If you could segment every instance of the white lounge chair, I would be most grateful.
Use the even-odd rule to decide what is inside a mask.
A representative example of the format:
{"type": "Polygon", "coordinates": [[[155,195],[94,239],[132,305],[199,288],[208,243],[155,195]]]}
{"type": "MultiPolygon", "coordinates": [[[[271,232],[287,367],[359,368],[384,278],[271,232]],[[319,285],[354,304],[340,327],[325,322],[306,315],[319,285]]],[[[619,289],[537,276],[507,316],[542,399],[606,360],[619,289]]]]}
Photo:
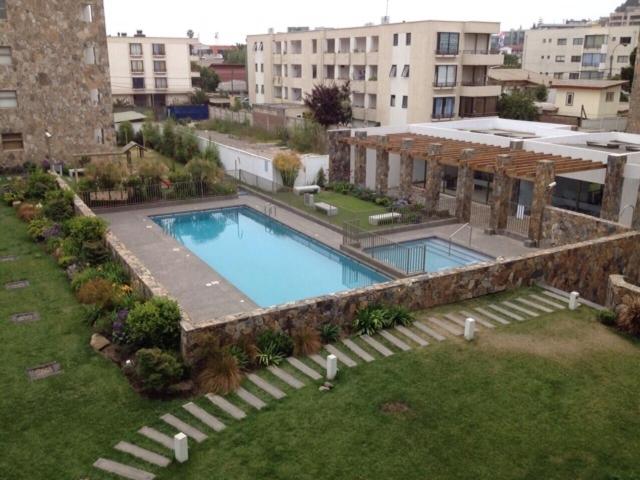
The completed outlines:
{"type": "Polygon", "coordinates": [[[338,214],[338,208],[334,206],[324,202],[317,202],[319,203],[315,203],[315,208],[320,211],[324,213],[328,216],[334,216],[338,214]]]}
{"type": "Polygon", "coordinates": [[[369,216],[369,225],[377,225],[389,223],[393,223],[401,218],[401,214],[397,212],[387,212],[389,213],[377,214],[369,216]]]}
{"type": "Polygon", "coordinates": [[[320,189],[321,188],[317,185],[309,185],[305,186],[302,186],[294,187],[293,190],[296,195],[301,195],[305,193],[319,193],[320,189]]]}

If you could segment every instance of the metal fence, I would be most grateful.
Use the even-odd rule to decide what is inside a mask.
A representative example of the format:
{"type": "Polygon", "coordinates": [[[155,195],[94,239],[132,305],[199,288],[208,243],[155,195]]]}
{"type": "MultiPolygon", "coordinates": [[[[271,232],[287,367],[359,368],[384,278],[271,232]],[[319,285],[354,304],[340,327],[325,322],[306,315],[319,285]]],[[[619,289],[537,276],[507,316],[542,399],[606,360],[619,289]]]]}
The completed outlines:
{"type": "Polygon", "coordinates": [[[511,202],[509,206],[506,230],[510,233],[525,237],[527,237],[529,232],[530,216],[530,208],[523,205],[511,202]]]}
{"type": "Polygon", "coordinates": [[[236,180],[241,184],[258,189],[265,193],[273,194],[281,192],[292,192],[291,188],[287,187],[280,183],[254,174],[241,169],[239,170],[231,170],[225,171],[226,175],[236,180]]]}
{"type": "Polygon", "coordinates": [[[475,227],[487,228],[490,224],[491,212],[491,208],[489,205],[483,204],[476,202],[471,202],[471,216],[470,223],[475,227]]]}
{"type": "Polygon", "coordinates": [[[438,211],[447,211],[450,216],[455,216],[456,210],[456,198],[457,197],[441,193],[439,196],[438,211]]]}

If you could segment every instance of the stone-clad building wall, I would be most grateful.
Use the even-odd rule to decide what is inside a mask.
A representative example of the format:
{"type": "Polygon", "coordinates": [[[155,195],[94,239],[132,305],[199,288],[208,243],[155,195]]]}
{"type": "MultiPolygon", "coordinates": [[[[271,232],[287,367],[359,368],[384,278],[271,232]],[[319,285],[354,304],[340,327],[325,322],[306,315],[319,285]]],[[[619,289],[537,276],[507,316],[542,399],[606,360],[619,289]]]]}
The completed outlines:
{"type": "Polygon", "coordinates": [[[596,218],[595,217],[554,207],[547,206],[544,211],[542,223],[540,247],[548,247],[566,245],[572,243],[595,239],[628,231],[629,229],[620,224],[596,218]]]}
{"type": "Polygon", "coordinates": [[[48,152],[45,130],[53,135],[50,140],[51,156],[54,161],[70,161],[73,154],[113,150],[114,138],[111,95],[103,0],[92,0],[91,21],[87,21],[85,3],[74,0],[6,0],[7,19],[0,19],[0,46],[11,48],[11,65],[0,65],[0,90],[17,91],[17,108],[0,108],[0,134],[21,133],[23,141],[23,149],[3,149],[0,143],[0,168],[8,168],[30,161],[38,164],[44,160],[48,152]],[[92,56],[87,48],[95,53],[95,64],[86,64],[86,55],[92,56]],[[96,139],[102,135],[104,144],[96,139]]]}

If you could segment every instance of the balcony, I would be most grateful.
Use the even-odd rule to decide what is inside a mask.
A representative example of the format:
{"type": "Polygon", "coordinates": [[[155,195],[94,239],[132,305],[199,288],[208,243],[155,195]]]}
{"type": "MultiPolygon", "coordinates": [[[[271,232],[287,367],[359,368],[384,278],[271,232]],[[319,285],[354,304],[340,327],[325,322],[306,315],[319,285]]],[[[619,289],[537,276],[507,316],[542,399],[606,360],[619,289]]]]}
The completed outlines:
{"type": "Polygon", "coordinates": [[[466,85],[464,83],[460,90],[460,95],[467,97],[499,97],[501,93],[501,87],[498,85],[466,85]]]}
{"type": "Polygon", "coordinates": [[[436,49],[435,53],[436,57],[444,57],[453,58],[458,56],[459,54],[459,50],[457,49],[453,49],[449,48],[447,49],[436,49]]]}
{"type": "Polygon", "coordinates": [[[458,84],[456,81],[434,81],[433,84],[434,89],[451,89],[455,88],[458,84]]]}
{"type": "Polygon", "coordinates": [[[276,85],[282,85],[282,76],[276,75],[274,76],[273,77],[273,84],[276,85]]]}
{"type": "Polygon", "coordinates": [[[454,112],[449,112],[451,113],[441,113],[435,114],[437,113],[432,113],[432,119],[437,121],[450,120],[456,117],[454,112]]]}
{"type": "Polygon", "coordinates": [[[462,60],[463,65],[475,65],[498,66],[503,64],[504,58],[497,50],[478,49],[474,50],[467,50],[463,51],[462,60]]]}

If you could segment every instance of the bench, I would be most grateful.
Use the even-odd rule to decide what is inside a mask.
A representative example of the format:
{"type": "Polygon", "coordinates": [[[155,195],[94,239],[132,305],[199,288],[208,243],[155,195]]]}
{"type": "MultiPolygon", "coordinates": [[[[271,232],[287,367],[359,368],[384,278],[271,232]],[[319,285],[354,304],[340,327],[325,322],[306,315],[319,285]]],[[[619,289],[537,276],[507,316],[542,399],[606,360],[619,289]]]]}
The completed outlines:
{"type": "Polygon", "coordinates": [[[315,208],[320,211],[324,213],[328,216],[334,216],[338,214],[338,208],[334,206],[324,202],[317,202],[319,203],[315,203],[315,208]]]}
{"type": "Polygon", "coordinates": [[[293,190],[296,195],[300,195],[306,193],[319,193],[320,189],[320,187],[316,185],[307,185],[309,186],[304,186],[294,187],[293,190]]]}
{"type": "Polygon", "coordinates": [[[397,212],[391,212],[387,213],[379,214],[369,216],[369,225],[378,225],[388,223],[393,223],[401,218],[401,214],[397,212]]]}

